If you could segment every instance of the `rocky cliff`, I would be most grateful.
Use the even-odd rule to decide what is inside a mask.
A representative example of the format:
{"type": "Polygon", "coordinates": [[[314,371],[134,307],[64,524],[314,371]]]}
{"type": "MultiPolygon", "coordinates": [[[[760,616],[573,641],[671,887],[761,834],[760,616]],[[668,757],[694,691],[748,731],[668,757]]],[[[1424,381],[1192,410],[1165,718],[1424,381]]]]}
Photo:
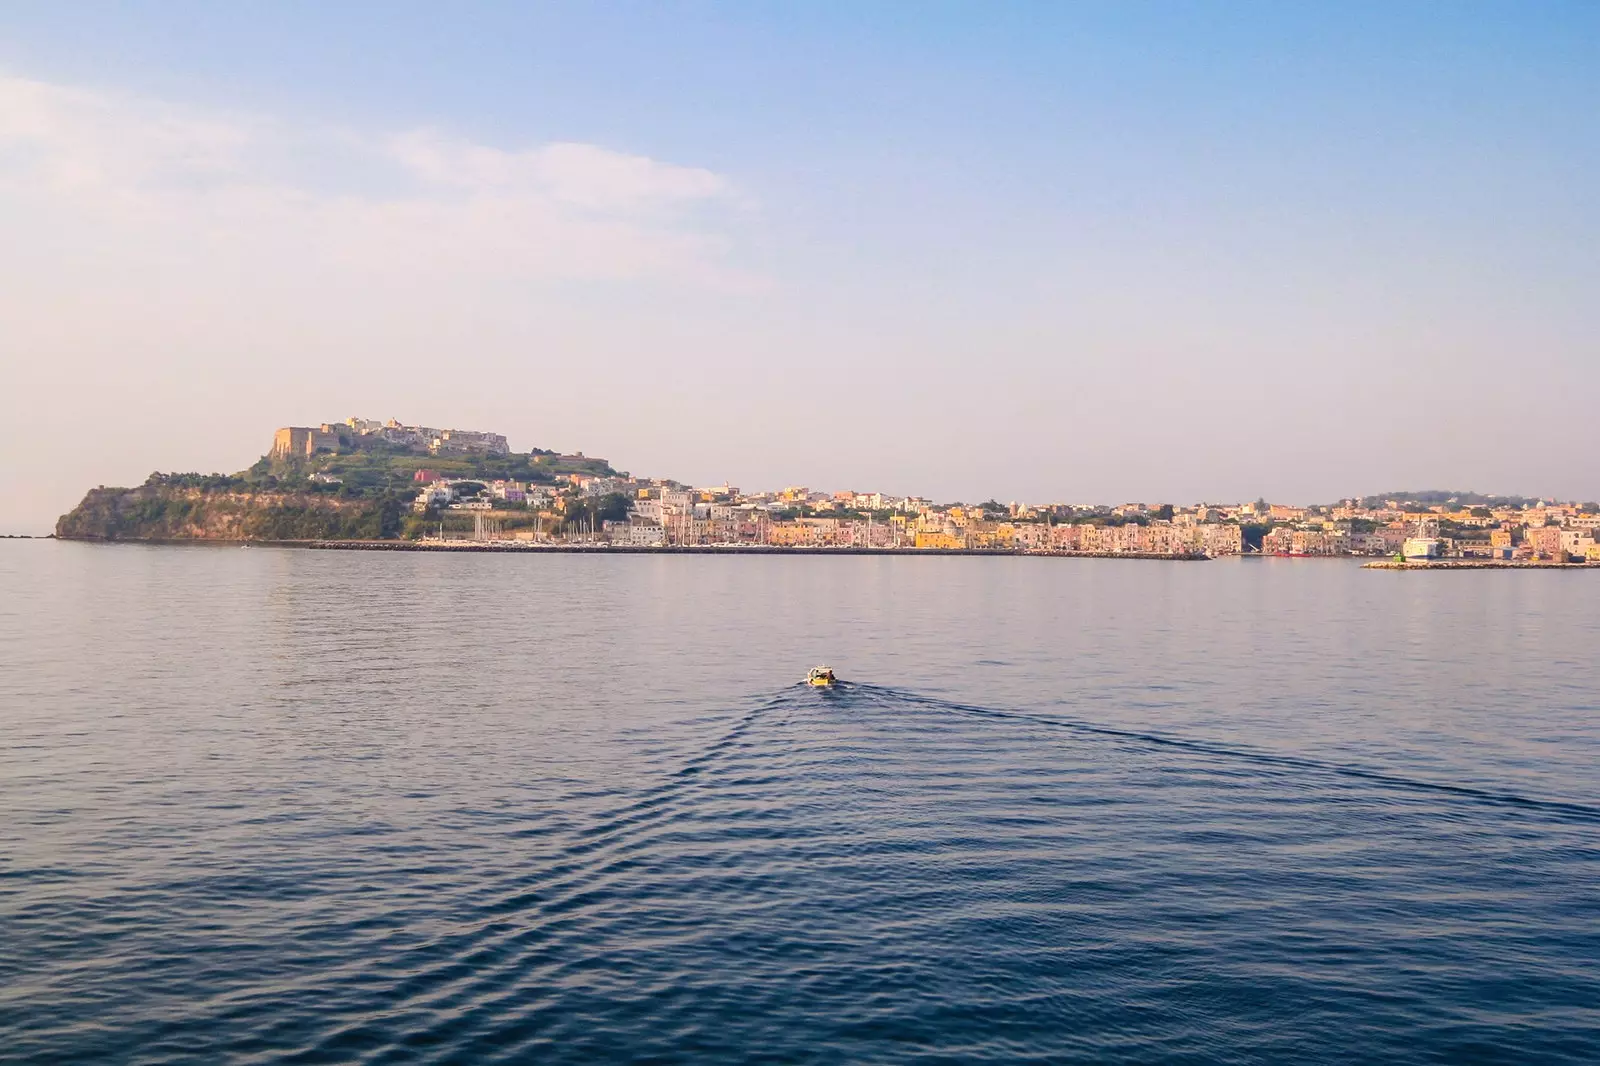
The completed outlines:
{"type": "Polygon", "coordinates": [[[328,493],[222,490],[148,483],[136,488],[99,488],[90,490],[78,506],[57,521],[56,536],[64,538],[118,540],[273,540],[368,539],[393,536],[398,532],[401,509],[398,500],[376,497],[349,498],[328,493]]]}

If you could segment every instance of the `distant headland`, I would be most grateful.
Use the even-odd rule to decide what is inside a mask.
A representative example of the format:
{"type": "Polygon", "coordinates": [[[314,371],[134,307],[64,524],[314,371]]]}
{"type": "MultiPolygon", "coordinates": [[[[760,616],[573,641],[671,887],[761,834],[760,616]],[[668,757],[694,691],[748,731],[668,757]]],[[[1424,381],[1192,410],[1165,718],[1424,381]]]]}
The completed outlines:
{"type": "Polygon", "coordinates": [[[1311,507],[1269,503],[1109,504],[950,502],[872,491],[817,491],[801,485],[751,493],[729,485],[697,487],[666,478],[633,476],[601,458],[543,450],[512,451],[504,434],[352,418],[341,422],[279,428],[263,458],[238,474],[154,473],[136,488],[93,488],[55,527],[59,538],[112,541],[275,542],[314,546],[438,550],[727,550],[1049,554],[1191,559],[1253,554],[1301,557],[1363,555],[1418,562],[1476,560],[1489,565],[1599,563],[1600,505],[1450,492],[1400,492],[1311,507]]]}

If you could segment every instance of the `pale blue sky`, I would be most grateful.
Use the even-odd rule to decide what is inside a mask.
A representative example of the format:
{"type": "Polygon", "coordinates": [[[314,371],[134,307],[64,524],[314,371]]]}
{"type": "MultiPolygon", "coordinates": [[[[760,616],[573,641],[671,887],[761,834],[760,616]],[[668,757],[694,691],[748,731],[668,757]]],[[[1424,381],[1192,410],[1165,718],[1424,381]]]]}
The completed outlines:
{"type": "Polygon", "coordinates": [[[0,5],[0,322],[0,354],[10,371],[0,441],[0,527],[42,529],[89,484],[137,482],[151,469],[241,468],[266,448],[272,427],[359,414],[500,430],[516,445],[583,449],[633,471],[693,479],[1028,500],[1320,499],[1407,486],[1600,497],[1600,311],[1600,8],[1592,4],[681,4],[162,4],[0,5]]]}

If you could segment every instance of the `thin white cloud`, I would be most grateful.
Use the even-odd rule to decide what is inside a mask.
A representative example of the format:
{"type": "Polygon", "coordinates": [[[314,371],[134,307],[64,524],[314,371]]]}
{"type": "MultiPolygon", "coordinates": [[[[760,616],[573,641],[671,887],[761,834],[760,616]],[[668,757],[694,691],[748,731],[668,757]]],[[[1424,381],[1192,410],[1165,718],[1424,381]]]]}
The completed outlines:
{"type": "Polygon", "coordinates": [[[30,231],[46,241],[50,216],[97,225],[98,239],[135,261],[150,247],[194,251],[197,259],[251,262],[251,270],[322,268],[439,273],[512,280],[662,278],[714,284],[747,283],[730,264],[733,226],[744,203],[727,179],[706,169],[676,165],[588,144],[556,143],[513,148],[476,144],[435,130],[371,133],[297,127],[256,117],[215,114],[160,101],[0,75],[0,189],[40,223],[15,234],[2,256],[27,256],[30,231]]]}
{"type": "Polygon", "coordinates": [[[727,180],[707,170],[674,165],[581,143],[556,143],[516,152],[455,140],[431,130],[419,130],[393,137],[390,147],[395,158],[418,177],[435,184],[495,193],[521,191],[599,211],[648,211],[725,198],[731,193],[727,180]]]}
{"type": "Polygon", "coordinates": [[[224,120],[189,113],[148,101],[0,75],[0,180],[72,191],[100,190],[128,193],[204,177],[210,179],[238,171],[252,143],[261,140],[262,128],[240,120],[224,120]]]}

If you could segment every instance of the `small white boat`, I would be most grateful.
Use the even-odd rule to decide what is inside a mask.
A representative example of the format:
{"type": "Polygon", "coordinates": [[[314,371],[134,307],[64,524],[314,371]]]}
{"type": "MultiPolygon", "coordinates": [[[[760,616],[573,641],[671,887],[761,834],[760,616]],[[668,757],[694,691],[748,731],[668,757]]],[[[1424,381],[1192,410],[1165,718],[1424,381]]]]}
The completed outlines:
{"type": "Polygon", "coordinates": [[[837,680],[831,668],[827,666],[816,666],[809,671],[806,681],[808,685],[815,687],[827,687],[835,684],[837,680]]]}

